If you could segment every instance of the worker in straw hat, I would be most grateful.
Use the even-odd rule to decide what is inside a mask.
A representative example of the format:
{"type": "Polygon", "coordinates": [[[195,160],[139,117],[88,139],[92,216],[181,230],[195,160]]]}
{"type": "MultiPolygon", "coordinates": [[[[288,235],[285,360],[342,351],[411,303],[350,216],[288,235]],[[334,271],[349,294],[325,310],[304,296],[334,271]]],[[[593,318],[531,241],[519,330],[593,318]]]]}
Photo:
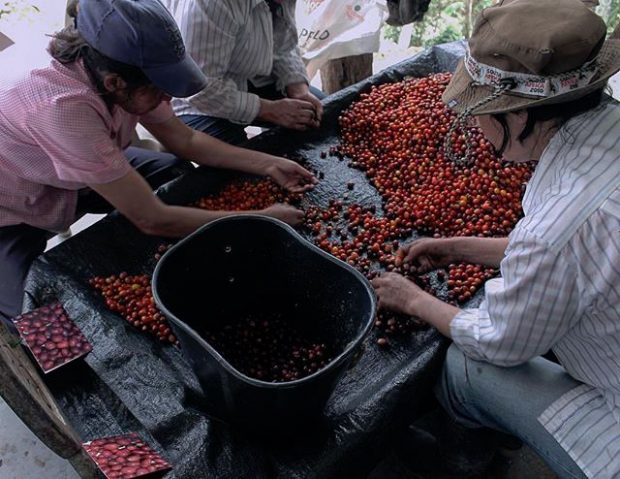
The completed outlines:
{"type": "Polygon", "coordinates": [[[381,307],[421,318],[453,340],[436,390],[441,404],[458,423],[472,428],[487,427],[517,436],[536,450],[560,477],[620,477],[620,105],[603,93],[609,77],[620,69],[620,40],[605,40],[607,26],[579,0],[505,0],[484,10],[478,19],[467,50],[442,98],[455,112],[461,129],[475,119],[487,138],[508,162],[532,161],[538,163],[523,198],[524,216],[508,238],[466,237],[418,240],[398,252],[403,265],[418,273],[457,262],[478,263],[501,268],[501,277],[485,284],[485,298],[479,308],[460,309],[439,300],[396,273],[387,273],[373,281],[381,307]],[[559,363],[540,357],[551,350],[559,363]]]}

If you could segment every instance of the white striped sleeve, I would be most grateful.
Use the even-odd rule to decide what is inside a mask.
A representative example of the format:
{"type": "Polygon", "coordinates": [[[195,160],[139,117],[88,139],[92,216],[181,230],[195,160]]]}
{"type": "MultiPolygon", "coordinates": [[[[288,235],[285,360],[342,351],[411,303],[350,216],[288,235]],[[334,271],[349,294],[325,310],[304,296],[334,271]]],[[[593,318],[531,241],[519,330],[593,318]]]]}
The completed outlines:
{"type": "Polygon", "coordinates": [[[584,384],[569,391],[551,405],[539,416],[538,420],[554,437],[571,456],[588,477],[597,478],[620,478],[620,436],[618,432],[618,423],[613,417],[612,412],[600,391],[596,388],[584,384]]]}
{"type": "Polygon", "coordinates": [[[224,118],[234,122],[249,124],[256,118],[260,109],[260,101],[257,95],[239,90],[234,80],[227,76],[239,26],[234,12],[221,2],[217,1],[196,0],[186,3],[185,9],[180,16],[179,26],[187,44],[189,53],[207,77],[206,87],[199,93],[187,99],[191,105],[209,115],[224,118]]]}
{"type": "Polygon", "coordinates": [[[298,37],[294,14],[295,12],[295,0],[282,2],[282,16],[277,18],[274,30],[274,51],[273,74],[277,80],[276,86],[279,90],[284,91],[287,85],[304,82],[309,84],[305,66],[301,58],[301,54],[298,45],[298,37]]]}
{"type": "Polygon", "coordinates": [[[502,279],[491,280],[485,286],[485,300],[479,309],[462,310],[452,321],[450,326],[453,339],[467,356],[502,366],[511,366],[521,364],[548,351],[581,317],[577,273],[574,259],[567,249],[555,253],[542,241],[522,228],[513,232],[506,255],[501,265],[502,279]]]}

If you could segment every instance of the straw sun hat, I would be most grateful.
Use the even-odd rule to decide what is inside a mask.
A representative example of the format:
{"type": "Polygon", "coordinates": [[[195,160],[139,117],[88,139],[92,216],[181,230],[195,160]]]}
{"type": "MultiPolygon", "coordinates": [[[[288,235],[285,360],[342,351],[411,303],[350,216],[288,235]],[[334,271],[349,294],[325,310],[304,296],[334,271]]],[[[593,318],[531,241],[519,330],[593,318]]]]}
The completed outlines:
{"type": "Polygon", "coordinates": [[[581,0],[502,0],[496,5],[485,9],[479,17],[469,42],[469,47],[464,59],[460,62],[443,96],[443,102],[462,116],[507,112],[538,106],[569,102],[604,87],[609,77],[620,70],[620,40],[606,40],[606,26],[602,19],[585,6],[581,0]]]}

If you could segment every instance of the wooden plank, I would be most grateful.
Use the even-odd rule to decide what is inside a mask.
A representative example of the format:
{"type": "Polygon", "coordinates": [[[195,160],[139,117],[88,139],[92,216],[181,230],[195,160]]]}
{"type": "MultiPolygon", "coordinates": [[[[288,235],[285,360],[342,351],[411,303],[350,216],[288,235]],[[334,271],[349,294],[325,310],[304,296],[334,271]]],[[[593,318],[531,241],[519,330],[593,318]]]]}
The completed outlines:
{"type": "Polygon", "coordinates": [[[0,395],[23,422],[43,443],[59,456],[69,460],[76,471],[83,478],[88,479],[96,477],[96,467],[88,458],[81,448],[81,444],[77,436],[58,408],[51,394],[39,376],[34,365],[22,347],[17,336],[10,333],[4,324],[0,320],[0,379],[0,395]]]}
{"type": "Polygon", "coordinates": [[[1,32],[0,33],[0,51],[4,50],[10,46],[14,44],[14,42],[7,36],[1,32]]]}
{"type": "Polygon", "coordinates": [[[599,4],[599,1],[597,0],[582,0],[582,1],[587,7],[592,9],[596,8],[599,4]]]}
{"type": "Polygon", "coordinates": [[[359,55],[330,60],[320,68],[322,85],[322,89],[325,93],[330,94],[340,90],[345,87],[356,83],[372,75],[372,69],[373,53],[359,55]]]}
{"type": "Polygon", "coordinates": [[[620,40],[620,22],[616,27],[612,33],[609,38],[611,39],[620,40]]]}

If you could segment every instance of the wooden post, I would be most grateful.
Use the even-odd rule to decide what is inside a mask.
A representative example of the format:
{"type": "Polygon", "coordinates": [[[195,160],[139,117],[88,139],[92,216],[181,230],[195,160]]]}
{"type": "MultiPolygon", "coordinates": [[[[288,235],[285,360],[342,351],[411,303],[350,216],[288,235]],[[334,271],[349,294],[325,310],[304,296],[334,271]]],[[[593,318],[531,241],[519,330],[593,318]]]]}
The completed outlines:
{"type": "Polygon", "coordinates": [[[0,32],[0,51],[4,50],[5,49],[14,44],[14,42],[7,36],[0,32]]]}
{"type": "Polygon", "coordinates": [[[473,16],[474,0],[464,0],[464,20],[463,35],[465,39],[469,39],[472,32],[473,24],[473,16]]]}
{"type": "Polygon", "coordinates": [[[616,27],[612,33],[609,38],[613,39],[620,40],[620,22],[616,27]]]}
{"type": "Polygon", "coordinates": [[[399,37],[398,42],[398,48],[402,50],[406,50],[410,46],[412,34],[413,34],[414,27],[413,22],[402,27],[399,37]]]}
{"type": "Polygon", "coordinates": [[[347,86],[354,84],[372,75],[372,69],[373,53],[369,53],[359,55],[330,60],[326,64],[321,67],[320,71],[323,91],[327,94],[330,94],[340,90],[347,86]]]}
{"type": "Polygon", "coordinates": [[[596,8],[599,4],[599,1],[597,0],[582,0],[582,1],[588,8],[592,9],[596,8]]]}
{"type": "Polygon", "coordinates": [[[72,428],[65,420],[58,408],[50,392],[40,378],[32,363],[22,348],[18,337],[9,333],[4,324],[0,320],[0,379],[0,395],[23,422],[40,440],[56,454],[70,461],[77,473],[84,479],[97,478],[96,467],[83,450],[81,444],[72,428]]]}

